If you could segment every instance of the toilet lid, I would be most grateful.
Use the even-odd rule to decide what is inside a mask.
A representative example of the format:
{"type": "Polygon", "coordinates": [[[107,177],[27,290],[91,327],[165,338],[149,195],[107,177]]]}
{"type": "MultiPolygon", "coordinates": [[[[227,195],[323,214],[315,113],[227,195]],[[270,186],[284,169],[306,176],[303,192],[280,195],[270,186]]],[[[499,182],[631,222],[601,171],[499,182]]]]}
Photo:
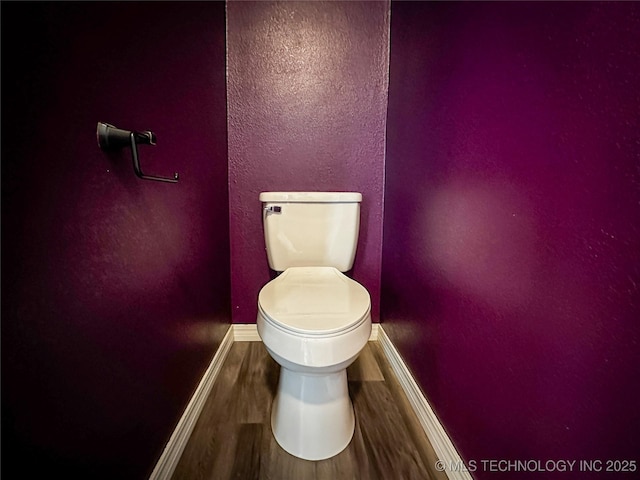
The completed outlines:
{"type": "Polygon", "coordinates": [[[286,329],[301,333],[318,335],[331,334],[346,330],[357,325],[366,317],[370,310],[370,296],[365,288],[333,267],[290,267],[279,276],[263,287],[259,294],[258,305],[263,314],[276,324],[286,329]]]}

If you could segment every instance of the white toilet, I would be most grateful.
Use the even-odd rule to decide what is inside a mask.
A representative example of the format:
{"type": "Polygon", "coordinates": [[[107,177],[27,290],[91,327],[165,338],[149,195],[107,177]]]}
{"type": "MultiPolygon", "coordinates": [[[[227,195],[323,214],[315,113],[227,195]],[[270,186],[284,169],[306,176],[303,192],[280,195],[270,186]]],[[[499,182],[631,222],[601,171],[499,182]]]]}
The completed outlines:
{"type": "Polygon", "coordinates": [[[279,445],[293,456],[308,460],[322,460],[336,455],[348,445],[353,435],[355,423],[353,409],[348,393],[346,369],[357,357],[368,341],[371,331],[370,298],[366,288],[342,273],[352,268],[358,241],[361,194],[352,192],[262,192],[259,197],[263,205],[263,222],[267,254],[270,267],[281,274],[261,288],[258,300],[257,329],[267,350],[281,368],[278,388],[271,412],[272,431],[279,445]]]}

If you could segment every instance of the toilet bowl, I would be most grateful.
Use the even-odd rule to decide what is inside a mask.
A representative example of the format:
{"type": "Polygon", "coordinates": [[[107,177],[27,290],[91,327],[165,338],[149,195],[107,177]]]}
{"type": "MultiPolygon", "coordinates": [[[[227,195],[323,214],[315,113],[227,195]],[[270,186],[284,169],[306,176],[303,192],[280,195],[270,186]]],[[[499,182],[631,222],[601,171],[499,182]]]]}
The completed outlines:
{"type": "Polygon", "coordinates": [[[336,455],[348,445],[353,435],[355,423],[352,404],[348,394],[346,369],[357,357],[368,341],[371,331],[370,298],[365,288],[333,267],[312,266],[308,267],[290,267],[262,288],[259,294],[257,324],[258,332],[268,352],[281,367],[277,393],[272,407],[271,422],[274,437],[280,446],[294,456],[309,460],[322,460],[336,455]]]}

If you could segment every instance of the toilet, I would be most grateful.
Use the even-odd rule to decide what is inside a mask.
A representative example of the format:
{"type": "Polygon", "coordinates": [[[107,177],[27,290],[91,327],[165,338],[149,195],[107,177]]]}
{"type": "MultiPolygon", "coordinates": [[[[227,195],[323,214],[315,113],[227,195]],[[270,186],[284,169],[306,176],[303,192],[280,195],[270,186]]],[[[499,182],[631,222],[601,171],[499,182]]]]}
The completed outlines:
{"type": "Polygon", "coordinates": [[[358,241],[361,194],[356,192],[262,192],[260,196],[268,266],[279,274],[261,289],[258,298],[257,330],[268,352],[281,367],[278,387],[271,411],[271,428],[277,443],[290,454],[306,460],[322,460],[340,453],[350,442],[354,432],[355,422],[353,407],[348,392],[346,368],[355,360],[366,344],[371,334],[370,295],[364,287],[343,273],[352,269],[358,241]]]}

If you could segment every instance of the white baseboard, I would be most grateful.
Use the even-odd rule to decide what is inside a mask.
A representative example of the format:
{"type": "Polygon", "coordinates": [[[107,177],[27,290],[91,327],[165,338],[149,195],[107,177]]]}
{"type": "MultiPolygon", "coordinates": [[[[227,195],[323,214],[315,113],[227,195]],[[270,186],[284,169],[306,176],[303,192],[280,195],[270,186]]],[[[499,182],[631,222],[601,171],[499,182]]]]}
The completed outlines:
{"type": "Polygon", "coordinates": [[[378,341],[379,339],[379,332],[380,324],[378,323],[372,323],[372,331],[370,336],[369,341],[378,341]]]}
{"type": "MultiPolygon", "coordinates": [[[[210,364],[165,448],[151,475],[149,480],[169,480],[173,474],[216,378],[234,341],[261,341],[255,324],[232,324],[228,330],[210,364]]],[[[439,459],[446,465],[464,465],[461,458],[397,350],[393,345],[380,324],[373,323],[370,340],[379,342],[393,370],[439,459]]],[[[473,480],[468,472],[451,471],[448,467],[446,473],[450,480],[473,480]]]]}
{"type": "Polygon", "coordinates": [[[233,329],[234,341],[262,341],[257,331],[257,324],[233,324],[232,327],[233,329]]]}
{"type": "Polygon", "coordinates": [[[169,480],[173,474],[209,394],[212,386],[234,341],[234,328],[229,328],[204,375],[194,393],[166,446],[151,475],[149,480],[169,480]]]}
{"type": "Polygon", "coordinates": [[[421,390],[415,381],[410,371],[404,362],[401,356],[384,331],[383,325],[378,325],[377,332],[377,339],[381,346],[389,363],[406,395],[439,460],[446,466],[445,472],[450,480],[474,480],[467,471],[458,471],[464,464],[460,456],[421,390]]]}
{"type": "MultiPolygon", "coordinates": [[[[262,341],[257,331],[257,324],[232,324],[233,331],[234,341],[262,341]]],[[[372,323],[372,331],[370,336],[369,341],[374,341],[378,340],[378,323],[372,323]]]]}

